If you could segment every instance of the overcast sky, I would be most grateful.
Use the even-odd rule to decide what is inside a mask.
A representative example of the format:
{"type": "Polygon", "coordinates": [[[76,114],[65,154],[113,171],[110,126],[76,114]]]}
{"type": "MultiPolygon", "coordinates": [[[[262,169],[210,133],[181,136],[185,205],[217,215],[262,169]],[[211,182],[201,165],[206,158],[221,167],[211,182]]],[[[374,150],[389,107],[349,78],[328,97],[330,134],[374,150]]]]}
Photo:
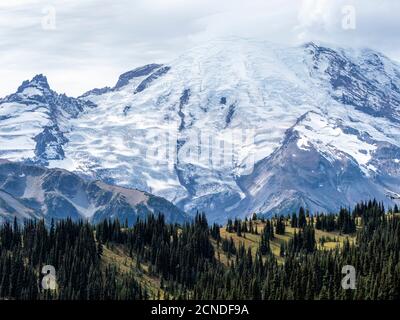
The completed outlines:
{"type": "Polygon", "coordinates": [[[360,46],[378,49],[390,57],[400,61],[400,0],[250,0],[79,0],[0,0],[0,97],[14,92],[23,80],[32,78],[35,74],[42,73],[46,75],[53,89],[75,96],[95,87],[112,86],[116,81],[119,74],[144,64],[156,62],[167,62],[187,49],[207,39],[228,36],[250,37],[293,45],[310,40],[318,40],[344,46],[360,46]]]}

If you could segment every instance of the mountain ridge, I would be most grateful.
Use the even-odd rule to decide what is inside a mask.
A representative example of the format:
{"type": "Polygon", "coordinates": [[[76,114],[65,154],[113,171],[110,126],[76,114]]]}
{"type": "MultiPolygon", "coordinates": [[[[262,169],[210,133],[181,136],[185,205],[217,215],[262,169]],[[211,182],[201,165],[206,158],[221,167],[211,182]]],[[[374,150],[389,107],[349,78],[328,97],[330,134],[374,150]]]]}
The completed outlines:
{"type": "MultiPolygon", "coordinates": [[[[390,195],[400,194],[400,66],[380,53],[368,49],[355,50],[309,43],[295,47],[284,47],[261,41],[229,39],[209,43],[189,50],[168,64],[151,64],[123,73],[115,86],[91,90],[76,99],[81,107],[74,116],[64,117],[59,127],[63,138],[49,139],[63,149],[56,152],[57,156],[44,158],[48,167],[59,167],[112,184],[142,189],[168,199],[186,212],[205,211],[211,221],[223,221],[230,217],[249,215],[253,212],[268,215],[294,210],[296,206],[303,205],[312,211],[337,211],[339,206],[346,206],[375,197],[387,205],[395,204],[390,195]],[[285,171],[290,166],[292,176],[285,171]],[[349,183],[349,177],[354,180],[356,184],[349,183]],[[227,146],[221,154],[221,145],[227,146]],[[265,183],[273,178],[275,183],[265,183]]],[[[59,136],[48,128],[42,135],[59,136]]],[[[74,100],[69,100],[70,109],[78,103],[74,100]]],[[[0,104],[0,122],[2,114],[3,99],[0,104]]],[[[44,147],[50,143],[44,139],[44,147]]],[[[17,160],[26,159],[16,155],[17,160]]]]}
{"type": "Polygon", "coordinates": [[[44,219],[48,224],[52,220],[61,220],[67,218],[74,220],[88,220],[93,223],[98,223],[106,219],[118,219],[131,225],[135,223],[137,219],[145,219],[148,213],[158,214],[162,213],[168,221],[182,223],[189,220],[188,216],[165,199],[137,190],[108,185],[101,181],[90,181],[83,179],[78,176],[63,169],[49,169],[32,165],[7,161],[0,161],[0,222],[11,221],[15,218],[20,222],[30,219],[44,219]]]}

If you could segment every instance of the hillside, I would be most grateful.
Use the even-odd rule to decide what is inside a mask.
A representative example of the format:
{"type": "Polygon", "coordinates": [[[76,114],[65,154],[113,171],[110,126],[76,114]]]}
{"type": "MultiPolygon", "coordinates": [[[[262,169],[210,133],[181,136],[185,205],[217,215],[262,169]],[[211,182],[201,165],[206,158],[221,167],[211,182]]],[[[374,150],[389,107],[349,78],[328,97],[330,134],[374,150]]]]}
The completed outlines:
{"type": "Polygon", "coordinates": [[[94,226],[87,223],[62,220],[46,229],[43,222],[30,222],[21,227],[17,224],[6,223],[0,227],[0,274],[6,275],[0,279],[0,298],[7,299],[127,300],[138,299],[270,299],[274,300],[333,299],[398,299],[400,295],[400,213],[398,207],[385,211],[381,203],[371,201],[359,204],[350,212],[344,208],[337,214],[315,216],[313,220],[302,207],[297,215],[270,219],[230,220],[223,228],[215,224],[209,226],[205,214],[197,215],[193,222],[182,225],[166,223],[163,216],[148,215],[146,220],[138,221],[132,228],[115,220],[106,220],[94,226]],[[38,284],[42,277],[39,272],[43,265],[53,265],[57,276],[57,286],[55,291],[43,290],[38,284]],[[357,290],[344,290],[341,285],[343,277],[342,268],[348,265],[355,266],[357,290]]]}
{"type": "MultiPolygon", "coordinates": [[[[249,248],[254,259],[258,257],[262,240],[262,235],[268,223],[272,223],[274,235],[272,239],[268,240],[271,252],[279,265],[285,265],[285,257],[281,255],[282,247],[287,248],[289,244],[302,230],[300,226],[292,227],[293,222],[291,218],[274,218],[268,220],[255,218],[247,221],[236,220],[239,225],[247,225],[239,233],[234,230],[228,231],[228,225],[221,227],[215,225],[211,227],[210,231],[209,240],[213,245],[215,252],[214,254],[217,261],[227,267],[237,262],[237,253],[239,248],[243,247],[245,253],[249,248]],[[229,252],[223,244],[225,238],[228,242],[232,239],[235,252],[229,252]],[[278,221],[283,222],[285,226],[285,230],[283,234],[277,234],[277,225],[278,221]],[[217,238],[215,232],[219,234],[217,238]]],[[[150,298],[163,299],[167,297],[170,299],[174,297],[168,284],[166,285],[154,271],[153,266],[147,262],[142,261],[138,264],[138,259],[136,255],[130,255],[129,251],[126,247],[112,243],[108,245],[104,245],[104,253],[103,257],[104,263],[114,265],[120,269],[122,273],[127,273],[134,270],[136,279],[151,293],[150,298]]],[[[323,223],[318,224],[322,221],[335,221],[336,224],[341,219],[344,221],[351,216],[346,210],[342,210],[340,215],[331,215],[332,220],[322,215],[315,217],[306,216],[305,219],[307,225],[311,224],[316,225],[315,232],[315,249],[321,253],[338,250],[342,251],[345,246],[353,246],[357,247],[357,234],[362,231],[365,217],[359,216],[354,218],[354,231],[347,234],[342,232],[339,226],[333,227],[336,229],[331,231],[322,230],[328,225],[323,223]]],[[[386,219],[400,218],[397,207],[394,214],[390,212],[386,217],[386,219]]],[[[269,261],[268,254],[263,257],[264,262],[269,261]]],[[[189,298],[194,293],[189,293],[189,298]]]]}
{"type": "MultiPolygon", "coordinates": [[[[120,245],[110,244],[108,245],[103,245],[103,253],[102,262],[105,265],[112,265],[119,269],[120,274],[126,274],[133,271],[136,279],[147,291],[150,295],[150,298],[165,299],[165,294],[164,289],[160,287],[161,282],[159,277],[151,272],[150,264],[143,262],[138,263],[137,255],[130,256],[126,247],[120,245]]],[[[250,248],[254,258],[260,245],[261,235],[266,223],[260,220],[254,220],[253,225],[257,228],[258,234],[247,232],[243,232],[240,237],[234,232],[226,232],[226,226],[219,228],[220,232],[221,238],[233,239],[234,244],[238,249],[242,244],[246,250],[250,248]]],[[[336,231],[328,232],[321,230],[315,230],[315,235],[318,250],[326,250],[333,249],[337,247],[341,248],[347,239],[354,245],[356,239],[355,234],[347,235],[342,234],[336,231]],[[322,238],[328,239],[323,244],[319,243],[322,238]]],[[[300,228],[294,228],[290,227],[290,221],[286,221],[286,231],[284,235],[275,234],[274,239],[270,240],[271,251],[280,264],[284,264],[284,258],[280,256],[280,248],[282,243],[288,244],[290,239],[293,239],[294,233],[300,231],[300,228]]],[[[228,266],[228,261],[231,262],[234,257],[228,257],[228,254],[222,249],[221,245],[217,245],[217,241],[210,236],[209,238],[215,249],[215,257],[225,265],[228,266]]],[[[168,295],[169,299],[174,296],[168,295]]]]}
{"type": "MultiPolygon", "coordinates": [[[[262,230],[265,228],[266,223],[256,219],[253,223],[257,227],[258,234],[243,232],[241,236],[239,236],[234,232],[227,232],[225,227],[220,228],[221,238],[233,239],[234,243],[237,248],[241,243],[246,249],[251,247],[252,254],[255,255],[260,243],[262,230]]],[[[326,250],[333,249],[338,246],[339,248],[343,246],[344,241],[348,239],[351,243],[355,243],[355,234],[345,235],[335,231],[329,232],[321,230],[315,230],[315,238],[317,242],[317,250],[326,250]],[[324,238],[326,239],[322,245],[320,241],[324,238]]],[[[280,250],[281,244],[288,244],[289,240],[293,238],[295,232],[299,232],[301,228],[292,228],[290,225],[290,221],[286,221],[286,230],[284,235],[275,234],[273,239],[269,240],[272,252],[279,262],[283,264],[284,260],[280,255],[280,250]]],[[[227,256],[221,249],[217,249],[222,258],[221,260],[226,262],[227,256]]]]}
{"type": "Polygon", "coordinates": [[[75,174],[62,169],[49,169],[45,167],[30,164],[5,161],[0,160],[0,224],[6,221],[11,222],[16,218],[21,225],[25,220],[34,219],[44,219],[49,226],[52,219],[56,221],[69,218],[75,221],[82,220],[87,220],[94,224],[108,218],[124,220],[131,225],[135,223],[137,219],[143,219],[150,213],[157,214],[162,211],[167,221],[173,223],[177,222],[182,223],[190,218],[187,215],[167,200],[139,190],[124,188],[102,182],[97,180],[85,179],[75,174]]]}

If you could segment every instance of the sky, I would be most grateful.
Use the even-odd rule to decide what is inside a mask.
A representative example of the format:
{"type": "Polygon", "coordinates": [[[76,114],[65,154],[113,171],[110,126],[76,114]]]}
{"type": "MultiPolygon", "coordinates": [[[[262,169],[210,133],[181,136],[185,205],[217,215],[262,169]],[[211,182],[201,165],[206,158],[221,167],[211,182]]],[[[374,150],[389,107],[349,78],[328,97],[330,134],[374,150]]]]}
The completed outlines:
{"type": "Polygon", "coordinates": [[[394,60],[400,61],[400,42],[398,34],[400,29],[400,1],[396,0],[232,0],[24,0],[0,0],[0,97],[13,93],[22,82],[40,73],[46,75],[52,88],[58,92],[74,96],[96,87],[113,86],[121,73],[149,63],[166,63],[190,48],[210,39],[235,36],[265,40],[294,46],[309,41],[321,41],[341,46],[366,47],[379,50],[394,60]]]}

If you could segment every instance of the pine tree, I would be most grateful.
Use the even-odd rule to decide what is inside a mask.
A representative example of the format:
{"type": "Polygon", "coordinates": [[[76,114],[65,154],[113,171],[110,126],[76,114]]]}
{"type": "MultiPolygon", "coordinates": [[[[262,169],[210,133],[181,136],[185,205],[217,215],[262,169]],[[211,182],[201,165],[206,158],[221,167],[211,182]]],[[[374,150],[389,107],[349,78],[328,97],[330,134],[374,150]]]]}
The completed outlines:
{"type": "Polygon", "coordinates": [[[305,211],[303,207],[300,207],[299,212],[298,226],[299,228],[303,228],[305,227],[307,223],[305,211]]]}

